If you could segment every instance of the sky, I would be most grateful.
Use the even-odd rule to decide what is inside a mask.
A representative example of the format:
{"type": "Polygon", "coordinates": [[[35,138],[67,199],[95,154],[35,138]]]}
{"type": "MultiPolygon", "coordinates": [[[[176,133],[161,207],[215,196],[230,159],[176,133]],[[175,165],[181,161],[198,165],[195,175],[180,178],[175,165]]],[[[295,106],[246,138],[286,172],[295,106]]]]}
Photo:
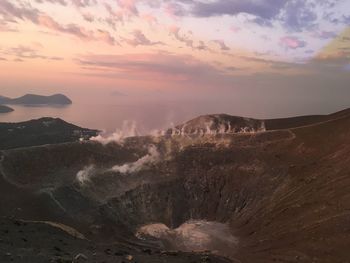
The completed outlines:
{"type": "Polygon", "coordinates": [[[350,0],[125,0],[0,0],[0,95],[17,96],[30,92],[36,92],[48,94],[53,92],[84,93],[92,100],[98,97],[89,94],[101,94],[111,97],[141,96],[161,100],[206,101],[211,103],[241,103],[244,108],[254,104],[257,112],[267,107],[291,114],[300,110],[326,111],[350,106],[350,0]]]}

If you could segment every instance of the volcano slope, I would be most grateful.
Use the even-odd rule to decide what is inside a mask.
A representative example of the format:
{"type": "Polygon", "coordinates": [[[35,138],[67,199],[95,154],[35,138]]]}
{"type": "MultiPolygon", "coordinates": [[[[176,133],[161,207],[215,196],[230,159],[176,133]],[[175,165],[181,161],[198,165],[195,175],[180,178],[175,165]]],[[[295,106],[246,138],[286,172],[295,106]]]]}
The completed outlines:
{"type": "Polygon", "coordinates": [[[201,253],[164,252],[178,247],[153,237],[138,239],[135,235],[142,227],[153,224],[162,224],[171,229],[183,229],[183,225],[194,220],[225,224],[227,231],[237,242],[222,245],[213,252],[234,262],[347,262],[350,257],[350,195],[348,189],[350,185],[350,115],[345,111],[301,127],[253,133],[193,135],[130,138],[120,143],[100,144],[96,142],[71,143],[5,150],[1,154],[0,213],[4,218],[1,224],[3,233],[17,233],[1,240],[8,245],[1,245],[4,260],[19,257],[37,262],[47,262],[49,258],[70,260],[78,253],[84,253],[88,262],[210,262],[228,262],[223,258],[201,253]],[[84,240],[74,238],[56,227],[42,223],[33,235],[33,221],[61,223],[65,229],[69,226],[84,236],[84,240]],[[27,233],[24,226],[20,233],[35,237],[35,243],[24,242],[17,230],[18,224],[14,217],[29,225],[27,233]],[[48,249],[43,248],[38,252],[40,241],[52,241],[48,249]],[[56,244],[57,240],[64,240],[70,251],[56,244]]]}
{"type": "Polygon", "coordinates": [[[34,146],[49,144],[55,144],[83,140],[87,140],[92,137],[96,136],[99,132],[98,130],[93,130],[82,128],[64,121],[58,118],[43,118],[39,119],[15,123],[0,123],[0,150],[5,149],[34,146]]]}

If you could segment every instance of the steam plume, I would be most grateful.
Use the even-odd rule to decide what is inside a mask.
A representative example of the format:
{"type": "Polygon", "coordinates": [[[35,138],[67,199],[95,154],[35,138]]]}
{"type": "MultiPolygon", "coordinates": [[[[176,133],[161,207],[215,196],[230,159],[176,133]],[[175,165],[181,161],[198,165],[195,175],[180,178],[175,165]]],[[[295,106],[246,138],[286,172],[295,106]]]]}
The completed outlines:
{"type": "MultiPolygon", "coordinates": [[[[120,165],[113,166],[112,168],[106,169],[99,169],[100,172],[104,172],[109,171],[116,172],[122,174],[129,174],[138,172],[142,170],[149,165],[157,163],[160,159],[160,154],[157,149],[155,145],[148,146],[148,153],[144,156],[138,159],[137,161],[120,165]]],[[[87,184],[91,179],[97,171],[93,165],[90,165],[79,171],[76,175],[76,179],[82,187],[87,184]]]]}
{"type": "Polygon", "coordinates": [[[158,162],[160,155],[157,149],[153,144],[152,146],[150,146],[148,150],[148,154],[142,157],[136,161],[132,163],[125,164],[120,166],[116,166],[112,167],[111,171],[122,173],[122,174],[133,173],[141,171],[144,167],[144,166],[158,162]]]}
{"type": "Polygon", "coordinates": [[[88,166],[87,165],[84,169],[79,171],[76,176],[77,181],[82,185],[90,181],[90,177],[91,177],[94,170],[94,166],[92,165],[88,166]]]}
{"type": "Polygon", "coordinates": [[[139,132],[137,130],[137,125],[135,121],[124,121],[121,129],[117,129],[114,133],[107,137],[103,137],[102,135],[99,135],[95,137],[92,137],[90,140],[99,142],[105,145],[110,143],[113,142],[122,142],[125,138],[139,136],[139,132]]]}

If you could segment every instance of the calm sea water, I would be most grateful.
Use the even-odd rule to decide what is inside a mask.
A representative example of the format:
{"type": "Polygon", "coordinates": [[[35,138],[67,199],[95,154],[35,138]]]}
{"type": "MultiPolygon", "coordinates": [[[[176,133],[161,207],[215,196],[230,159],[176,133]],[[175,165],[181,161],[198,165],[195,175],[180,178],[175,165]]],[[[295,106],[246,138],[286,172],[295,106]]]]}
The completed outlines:
{"type": "Polygon", "coordinates": [[[135,123],[139,134],[147,134],[155,130],[162,130],[184,122],[201,115],[219,113],[225,113],[238,116],[243,116],[257,118],[273,118],[312,114],[331,113],[346,107],[338,106],[327,107],[324,104],[314,105],[307,103],[305,107],[298,105],[275,104],[254,102],[254,103],[231,102],[201,101],[194,102],[188,101],[179,103],[179,102],[156,100],[150,101],[121,98],[108,100],[108,98],[94,100],[98,102],[91,102],[82,99],[76,98],[73,104],[65,107],[51,107],[45,106],[35,107],[11,106],[16,111],[5,114],[0,114],[0,122],[17,122],[46,117],[57,117],[82,127],[97,129],[104,131],[108,134],[121,129],[124,122],[135,123]]]}
{"type": "Polygon", "coordinates": [[[83,104],[75,103],[71,105],[63,107],[56,107],[40,106],[36,107],[14,106],[10,106],[16,111],[5,114],[0,114],[0,122],[17,122],[46,117],[57,117],[82,127],[98,129],[105,131],[107,133],[111,133],[118,129],[122,129],[123,123],[127,122],[136,124],[137,130],[140,134],[146,134],[154,130],[165,129],[171,127],[172,125],[181,123],[202,114],[207,114],[207,110],[197,107],[172,104],[143,103],[127,104],[110,104],[106,105],[100,104],[83,104]]]}

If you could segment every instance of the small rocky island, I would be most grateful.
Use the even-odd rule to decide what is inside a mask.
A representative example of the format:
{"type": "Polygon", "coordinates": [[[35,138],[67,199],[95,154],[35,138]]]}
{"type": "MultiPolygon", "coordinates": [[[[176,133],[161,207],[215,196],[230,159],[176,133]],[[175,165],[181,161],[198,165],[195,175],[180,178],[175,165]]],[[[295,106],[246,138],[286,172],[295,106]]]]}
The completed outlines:
{"type": "Polygon", "coordinates": [[[0,104],[19,105],[68,105],[72,104],[72,101],[66,96],[62,94],[56,94],[48,96],[39,95],[33,94],[26,94],[26,95],[16,98],[12,98],[1,96],[0,97],[0,104]]]}
{"type": "Polygon", "coordinates": [[[0,114],[3,113],[8,113],[14,111],[13,109],[9,107],[4,105],[0,105],[0,114]]]}

